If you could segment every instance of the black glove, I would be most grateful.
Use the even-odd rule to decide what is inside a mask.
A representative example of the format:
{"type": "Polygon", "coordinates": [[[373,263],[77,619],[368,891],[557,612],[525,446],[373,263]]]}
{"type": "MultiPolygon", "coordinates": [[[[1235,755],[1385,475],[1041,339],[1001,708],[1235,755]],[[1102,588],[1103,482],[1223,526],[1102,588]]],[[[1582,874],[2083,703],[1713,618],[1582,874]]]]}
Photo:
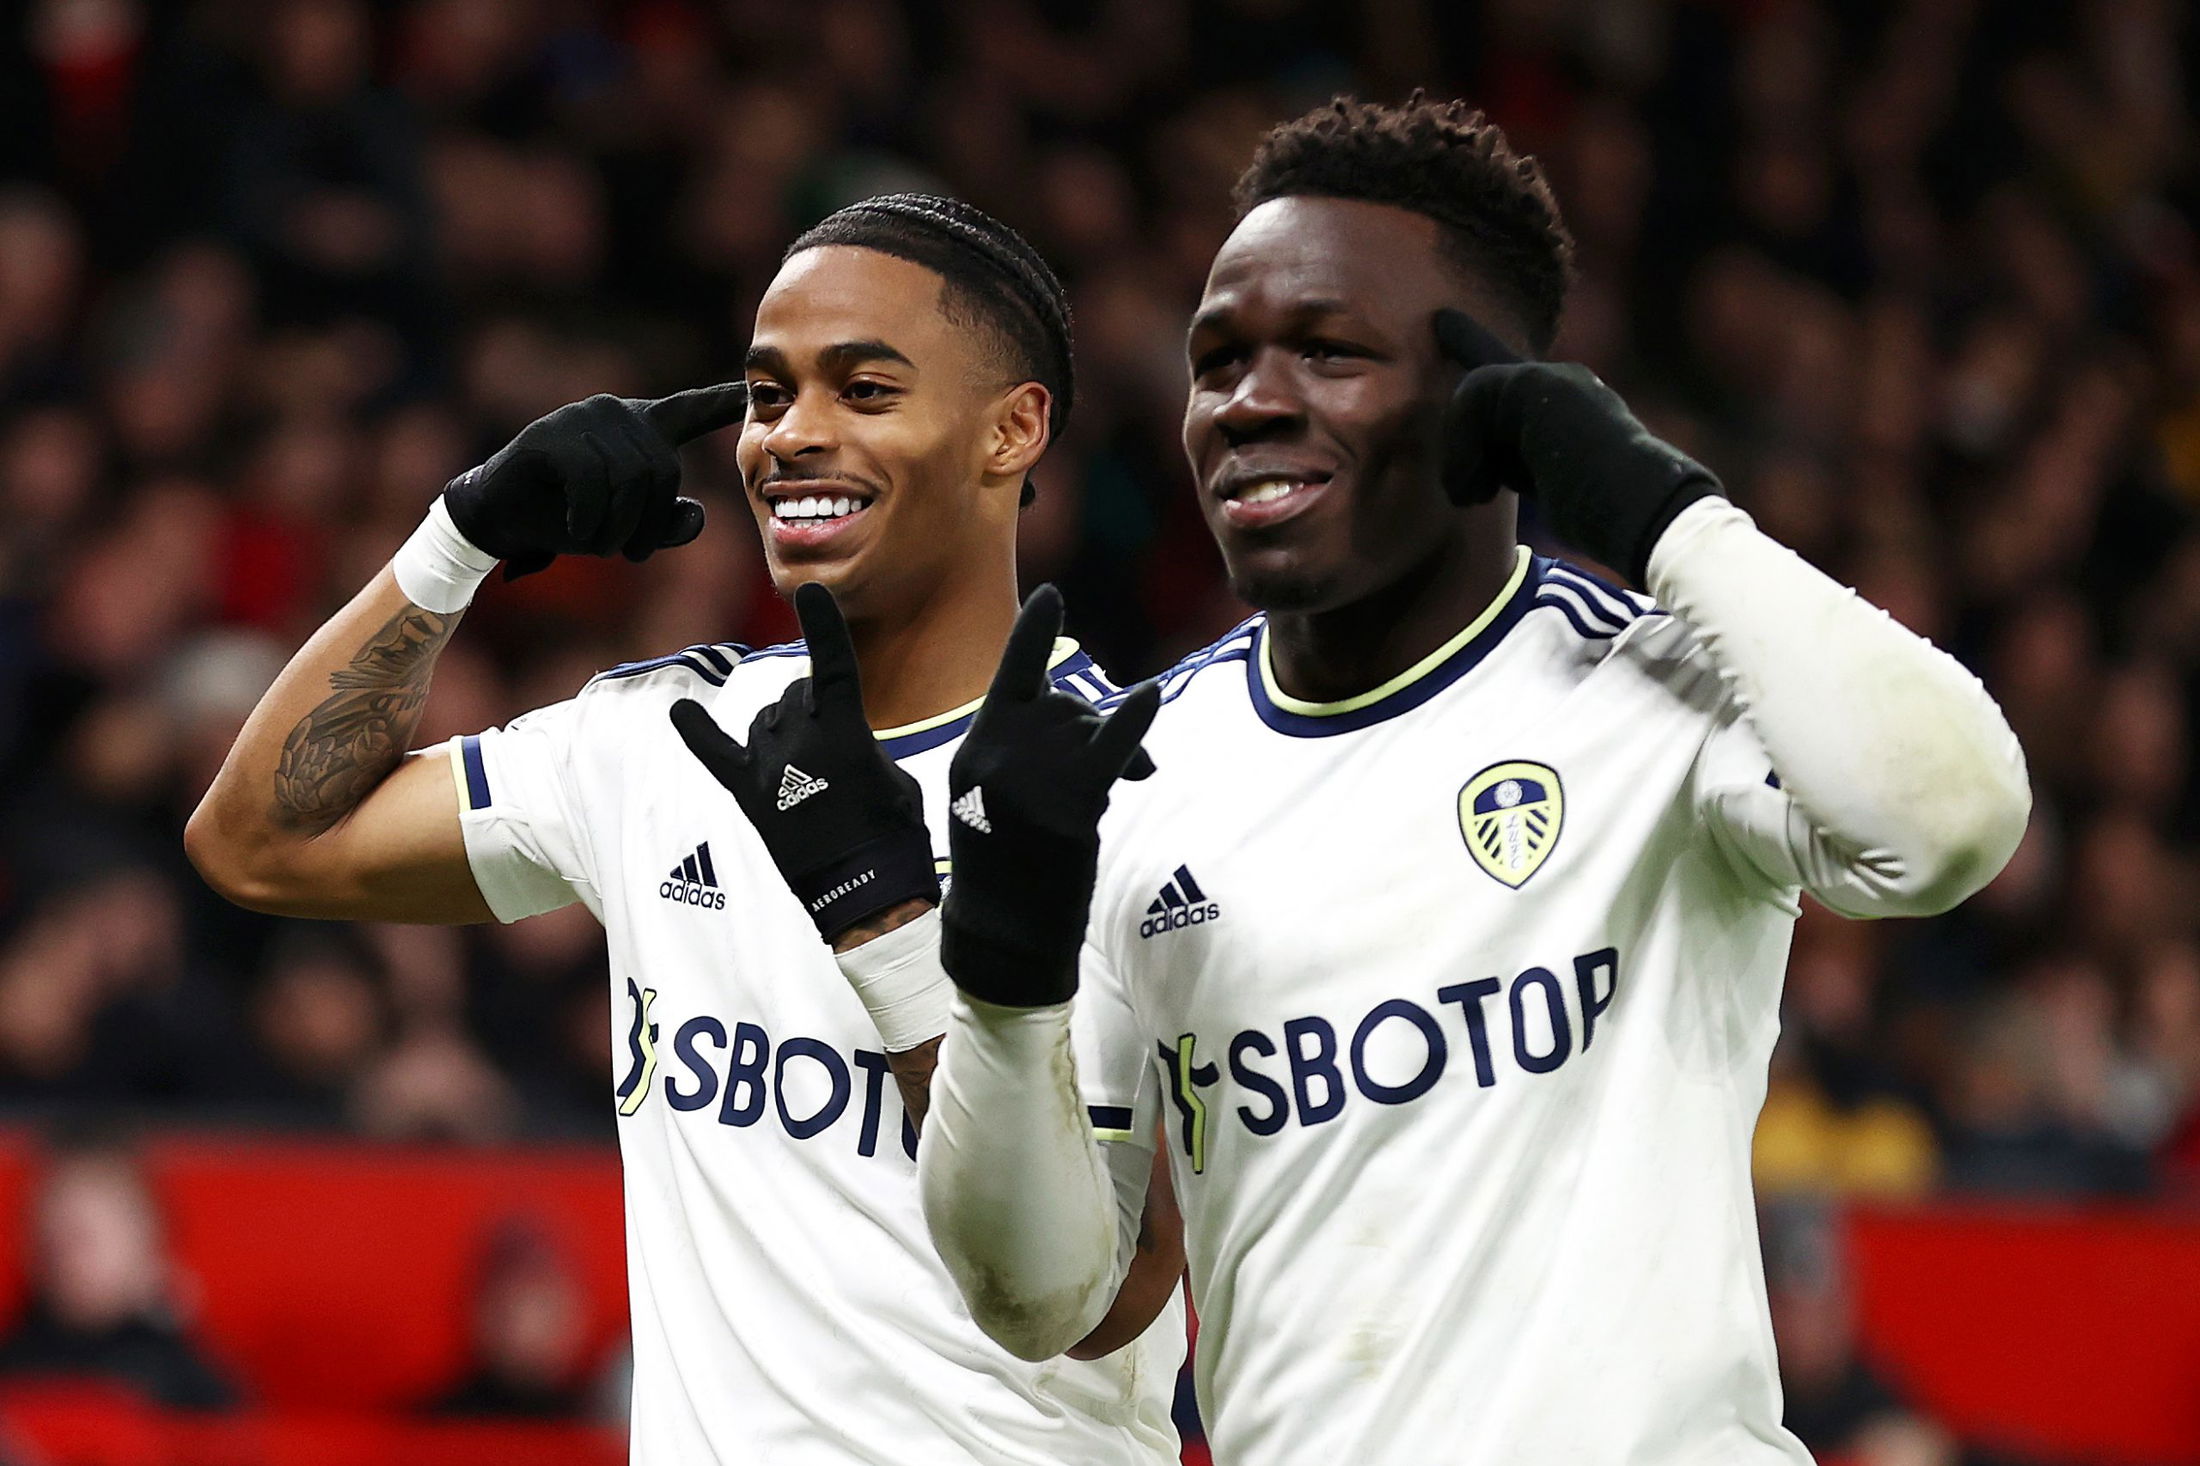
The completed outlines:
{"type": "Polygon", "coordinates": [[[505,448],[445,486],[444,499],[456,527],[475,546],[504,560],[506,580],[544,569],[559,554],[623,555],[637,563],[659,549],[687,544],[704,528],[704,508],[697,500],[678,497],[681,474],[677,448],[694,438],[737,422],[746,414],[747,384],[734,382],[647,400],[598,395],[558,408],[525,427],[505,448]]]}
{"type": "Polygon", "coordinates": [[[790,684],[777,703],[760,711],[750,726],[746,747],[732,739],[692,698],[675,703],[669,715],[689,749],[735,797],[792,890],[828,942],[869,917],[911,899],[937,903],[941,893],[918,783],[887,756],[866,720],[854,650],[831,592],[813,582],[798,587],[794,599],[809,646],[811,674],[790,684]]]}
{"type": "Polygon", "coordinates": [[[1551,531],[1559,540],[1644,585],[1650,553],[1664,530],[1684,508],[1699,499],[1724,493],[1711,472],[1649,432],[1617,395],[1583,365],[1521,361],[1468,315],[1446,308],[1433,318],[1438,344],[1445,356],[1468,369],[1447,410],[1443,484],[1454,502],[1464,505],[1489,501],[1499,487],[1510,487],[1536,500],[1551,531]]]}
{"type": "Polygon", "coordinates": [[[1073,995],[1097,870],[1100,819],[1117,778],[1144,779],[1154,770],[1139,744],[1160,705],[1159,688],[1150,682],[1132,691],[1110,716],[1052,685],[1047,667],[1062,620],[1061,597],[1050,584],[1033,592],[1016,621],[986,701],[950,765],[949,841],[953,875],[942,915],[942,962],[952,979],[970,997],[1005,1006],[1034,1007],[1063,1002],[1073,995]]]}

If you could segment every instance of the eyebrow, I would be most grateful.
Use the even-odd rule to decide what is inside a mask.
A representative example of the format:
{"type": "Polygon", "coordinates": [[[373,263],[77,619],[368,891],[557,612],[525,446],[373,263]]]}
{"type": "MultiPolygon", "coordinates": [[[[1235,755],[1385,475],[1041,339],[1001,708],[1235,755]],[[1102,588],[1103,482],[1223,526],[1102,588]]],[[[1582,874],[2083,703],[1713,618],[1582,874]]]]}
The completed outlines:
{"type": "MultiPolygon", "coordinates": [[[[833,343],[818,352],[818,366],[827,371],[845,370],[864,363],[885,361],[915,369],[915,364],[902,352],[882,340],[869,339],[833,343]]],[[[772,345],[752,344],[745,355],[744,368],[784,376],[789,374],[789,363],[785,353],[772,345]]]]}
{"type": "MultiPolygon", "coordinates": [[[[1316,297],[1294,302],[1285,313],[1288,321],[1295,325],[1301,325],[1321,317],[1350,313],[1356,308],[1345,300],[1329,297],[1316,297]]],[[[1193,319],[1187,331],[1187,342],[1202,330],[1218,327],[1222,319],[1232,312],[1229,306],[1218,306],[1199,312],[1193,319]]]]}

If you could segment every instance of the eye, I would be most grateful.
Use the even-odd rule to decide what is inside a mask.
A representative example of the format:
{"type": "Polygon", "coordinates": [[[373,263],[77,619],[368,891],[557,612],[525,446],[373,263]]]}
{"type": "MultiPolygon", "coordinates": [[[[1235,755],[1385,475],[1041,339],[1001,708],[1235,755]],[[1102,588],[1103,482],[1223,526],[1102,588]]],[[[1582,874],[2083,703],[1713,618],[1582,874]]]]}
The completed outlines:
{"type": "Polygon", "coordinates": [[[1245,350],[1234,343],[1211,348],[1195,357],[1192,363],[1192,373],[1195,380],[1206,379],[1244,360],[1245,350]]]}
{"type": "Polygon", "coordinates": [[[899,395],[899,390],[889,384],[867,379],[857,379],[846,384],[842,395],[849,400],[860,404],[877,405],[884,403],[899,395]]]}
{"type": "Polygon", "coordinates": [[[774,382],[752,379],[749,383],[749,401],[752,414],[760,417],[783,410],[791,401],[791,394],[782,386],[774,382]]]}
{"type": "Polygon", "coordinates": [[[1343,342],[1331,340],[1315,340],[1307,343],[1302,354],[1312,361],[1337,362],[1364,358],[1369,354],[1362,349],[1343,342]]]}

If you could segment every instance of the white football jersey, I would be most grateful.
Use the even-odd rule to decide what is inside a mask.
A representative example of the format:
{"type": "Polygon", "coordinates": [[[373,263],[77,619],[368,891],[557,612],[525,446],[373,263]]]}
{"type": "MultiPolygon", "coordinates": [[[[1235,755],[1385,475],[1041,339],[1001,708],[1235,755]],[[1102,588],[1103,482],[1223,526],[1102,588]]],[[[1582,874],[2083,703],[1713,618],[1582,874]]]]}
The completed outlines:
{"type": "MultiPolygon", "coordinates": [[[[638,1466],[965,1466],[1152,1465],[1177,1459],[1169,1406],[1185,1347],[1181,1304],[1173,1305],[1140,1341],[1098,1362],[1019,1362],[978,1331],[930,1243],[915,1181],[915,1141],[873,1023],[732,797],[688,751],[667,717],[677,698],[695,697],[736,737],[809,666],[800,644],[759,650],[710,645],[603,673],[574,698],[450,745],[468,858],[487,904],[505,922],[582,900],[605,926],[610,954],[615,1094],[623,1162],[634,1365],[630,1459],[638,1466]]],[[[936,850],[946,850],[947,765],[976,707],[879,736],[922,787],[936,850]]],[[[1063,641],[1053,671],[1057,685],[1090,698],[1112,690],[1087,657],[1063,641]]]]}
{"type": "Polygon", "coordinates": [[[1260,617],[1172,671],[1148,747],[1159,773],[1113,796],[1078,1008],[1086,1099],[1131,1111],[1134,1142],[1163,1119],[1201,1319],[1195,1377],[1216,1460],[1231,1466],[1639,1466],[1809,1462],[1781,1421],[1781,1399],[1753,1213],[1749,1163],[1797,897],[1721,829],[1728,810],[1788,799],[1690,629],[1638,597],[1522,549],[1507,592],[1472,626],[1399,679],[1347,703],[1305,705],[1274,686],[1260,617]]]}

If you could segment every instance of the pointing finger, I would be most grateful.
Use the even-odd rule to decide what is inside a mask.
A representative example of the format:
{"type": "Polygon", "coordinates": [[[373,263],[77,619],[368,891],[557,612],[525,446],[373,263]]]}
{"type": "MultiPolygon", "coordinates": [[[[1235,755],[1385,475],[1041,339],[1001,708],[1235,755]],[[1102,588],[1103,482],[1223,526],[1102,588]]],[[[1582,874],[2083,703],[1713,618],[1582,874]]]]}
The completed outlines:
{"type": "Polygon", "coordinates": [[[689,390],[639,404],[638,412],[666,441],[676,447],[701,436],[741,421],[747,412],[748,388],[744,380],[689,390]]]}
{"type": "Polygon", "coordinates": [[[1013,626],[988,696],[1006,701],[1034,701],[1049,689],[1047,670],[1051,662],[1054,644],[1062,625],[1063,613],[1060,593],[1050,584],[1041,584],[1026,601],[1013,626]]]}
{"type": "Polygon", "coordinates": [[[1484,366],[1518,363],[1521,357],[1465,312],[1446,307],[1434,313],[1434,329],[1439,349],[1446,358],[1470,370],[1484,366]]]}
{"type": "Polygon", "coordinates": [[[829,708],[851,708],[860,717],[862,709],[860,676],[852,641],[836,599],[826,587],[813,581],[797,587],[793,600],[807,642],[811,663],[810,678],[818,705],[829,708]]]}

